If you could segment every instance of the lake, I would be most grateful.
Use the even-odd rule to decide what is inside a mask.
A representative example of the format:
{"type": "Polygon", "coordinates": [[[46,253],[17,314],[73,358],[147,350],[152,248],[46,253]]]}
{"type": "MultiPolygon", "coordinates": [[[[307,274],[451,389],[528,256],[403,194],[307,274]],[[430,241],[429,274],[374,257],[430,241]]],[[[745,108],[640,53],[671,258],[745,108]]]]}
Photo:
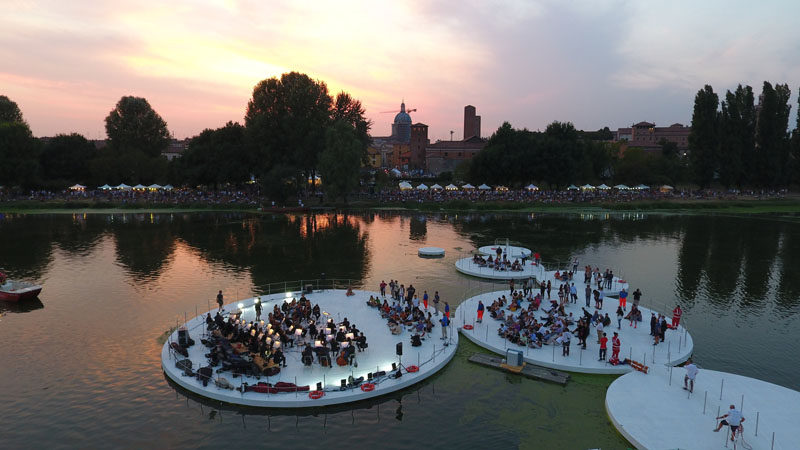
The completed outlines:
{"type": "Polygon", "coordinates": [[[604,409],[605,390],[615,377],[575,375],[565,388],[521,378],[471,364],[466,359],[480,348],[462,339],[455,359],[437,375],[414,387],[373,401],[335,408],[296,412],[236,408],[202,401],[170,386],[159,367],[163,334],[178,321],[207,310],[221,288],[229,301],[263,293],[287,280],[349,279],[353,286],[377,291],[381,280],[413,283],[418,292],[438,290],[453,308],[465,298],[492,285],[456,273],[453,263],[473,249],[506,238],[539,252],[548,269],[567,266],[573,260],[612,270],[644,293],[642,304],[665,312],[680,303],[695,344],[695,361],[703,368],[734,372],[800,390],[797,317],[800,312],[800,278],[791,272],[800,264],[800,226],[793,216],[667,215],[633,213],[593,214],[401,214],[387,211],[300,215],[256,215],[244,213],[7,214],[0,216],[0,268],[13,278],[38,281],[45,287],[38,300],[17,305],[0,301],[0,393],[3,448],[211,447],[260,446],[390,448],[421,446],[436,448],[625,448],[627,444],[610,423],[604,409]],[[448,254],[440,259],[419,258],[418,247],[442,246],[448,254]]]}

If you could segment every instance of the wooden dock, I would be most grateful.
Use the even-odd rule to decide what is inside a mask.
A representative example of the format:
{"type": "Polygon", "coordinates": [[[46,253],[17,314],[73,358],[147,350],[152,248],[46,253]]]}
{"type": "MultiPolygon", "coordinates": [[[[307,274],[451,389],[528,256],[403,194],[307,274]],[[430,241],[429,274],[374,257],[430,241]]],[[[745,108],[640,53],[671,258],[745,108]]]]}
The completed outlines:
{"type": "Polygon", "coordinates": [[[526,377],[556,383],[565,386],[570,377],[568,373],[525,363],[521,367],[515,366],[508,366],[500,356],[478,353],[476,353],[469,357],[469,361],[475,363],[485,366],[500,369],[512,373],[516,373],[526,377]]]}

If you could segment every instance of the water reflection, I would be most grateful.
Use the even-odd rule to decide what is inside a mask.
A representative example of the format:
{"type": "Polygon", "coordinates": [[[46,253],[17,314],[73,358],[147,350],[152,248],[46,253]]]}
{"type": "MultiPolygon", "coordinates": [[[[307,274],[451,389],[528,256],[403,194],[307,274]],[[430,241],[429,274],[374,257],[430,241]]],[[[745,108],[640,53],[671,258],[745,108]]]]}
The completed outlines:
{"type": "Polygon", "coordinates": [[[37,297],[32,299],[28,299],[24,301],[15,302],[5,301],[0,301],[0,314],[13,313],[25,313],[45,308],[43,302],[37,297]]]}

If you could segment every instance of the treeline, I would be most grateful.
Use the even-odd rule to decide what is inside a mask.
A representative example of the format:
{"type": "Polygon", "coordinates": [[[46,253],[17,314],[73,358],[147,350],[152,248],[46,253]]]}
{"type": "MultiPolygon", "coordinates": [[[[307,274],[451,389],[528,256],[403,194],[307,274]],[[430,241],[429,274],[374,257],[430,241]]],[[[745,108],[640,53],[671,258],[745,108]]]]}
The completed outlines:
{"type": "Polygon", "coordinates": [[[470,161],[465,162],[457,171],[456,177],[464,177],[473,183],[486,183],[519,188],[530,183],[536,183],[552,189],[560,189],[572,184],[594,183],[659,184],[673,184],[683,182],[687,175],[687,168],[680,158],[676,144],[664,141],[660,143],[662,151],[658,153],[645,152],[638,148],[629,148],[621,153],[621,143],[609,142],[612,137],[608,129],[587,133],[576,130],[572,123],[553,122],[542,132],[535,132],[524,129],[515,129],[506,121],[490,138],[485,148],[470,161]]]}
{"type": "Polygon", "coordinates": [[[331,96],[325,83],[295,72],[261,81],[254,88],[242,124],[231,122],[217,129],[207,129],[191,139],[181,158],[169,162],[162,154],[171,141],[168,125],[144,98],[123,96],[105,119],[106,145],[98,149],[86,138],[76,133],[40,140],[33,137],[18,105],[7,97],[0,95],[0,186],[59,190],[76,183],[92,186],[103,184],[171,184],[217,188],[227,185],[240,186],[252,180],[258,181],[263,192],[272,199],[282,201],[307,187],[306,180],[320,174],[325,182],[326,194],[343,197],[358,186],[360,164],[365,159],[371,123],[365,118],[361,103],[344,92],[331,96]]]}
{"type": "Polygon", "coordinates": [[[692,121],[692,129],[689,139],[693,181],[703,188],[716,181],[726,187],[750,186],[768,188],[781,188],[800,182],[800,114],[793,133],[789,133],[790,99],[791,93],[788,84],[773,85],[765,80],[757,105],[752,87],[739,85],[735,91],[727,91],[722,102],[709,84],[697,92],[695,99],[692,121]]]}

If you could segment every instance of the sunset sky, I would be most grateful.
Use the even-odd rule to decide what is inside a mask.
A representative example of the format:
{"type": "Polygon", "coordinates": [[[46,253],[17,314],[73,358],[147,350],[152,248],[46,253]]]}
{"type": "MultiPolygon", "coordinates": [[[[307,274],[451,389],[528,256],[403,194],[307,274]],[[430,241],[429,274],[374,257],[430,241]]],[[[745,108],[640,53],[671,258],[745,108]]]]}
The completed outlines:
{"type": "Polygon", "coordinates": [[[707,82],[720,94],[742,82],[760,91],[763,80],[791,84],[793,117],[800,83],[800,3],[796,1],[511,1],[366,1],[172,0],[168,1],[4,0],[0,23],[0,93],[17,102],[36,137],[77,131],[92,139],[105,138],[104,119],[122,95],[144,96],[166,120],[172,133],[180,139],[242,118],[256,82],[294,69],[326,82],[333,93],[344,89],[362,101],[373,124],[372,135],[389,135],[392,112],[404,98],[414,121],[428,124],[430,139],[461,138],[463,105],[474,104],[482,118],[482,133],[488,137],[504,120],[519,128],[542,129],[553,120],[571,121],[580,129],[617,128],[646,119],[661,125],[690,122],[694,94],[707,82]]]}

